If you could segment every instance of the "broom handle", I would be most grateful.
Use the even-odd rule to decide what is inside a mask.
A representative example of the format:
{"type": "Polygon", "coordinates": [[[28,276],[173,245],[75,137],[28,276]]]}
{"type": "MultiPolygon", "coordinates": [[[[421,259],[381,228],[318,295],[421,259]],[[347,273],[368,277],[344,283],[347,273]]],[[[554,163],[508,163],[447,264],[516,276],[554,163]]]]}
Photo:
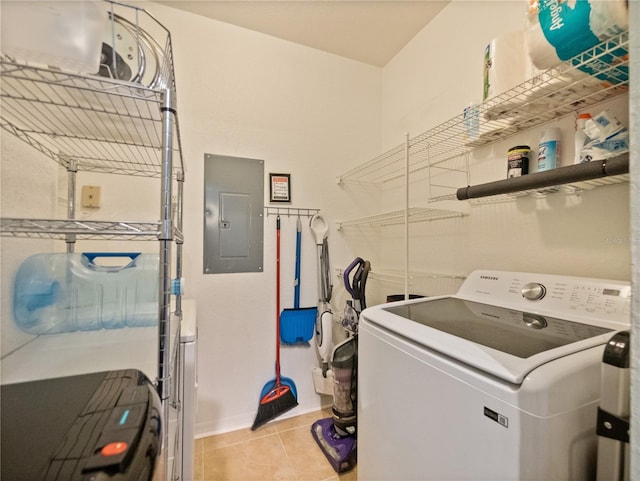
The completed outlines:
{"type": "Polygon", "coordinates": [[[299,309],[300,305],[300,292],[301,252],[301,231],[302,229],[300,216],[297,220],[296,231],[296,248],[295,269],[294,292],[294,309],[299,309]]]}
{"type": "Polygon", "coordinates": [[[280,312],[280,218],[278,214],[276,221],[276,233],[277,231],[276,240],[276,386],[280,386],[280,324],[279,320],[280,312]]]}

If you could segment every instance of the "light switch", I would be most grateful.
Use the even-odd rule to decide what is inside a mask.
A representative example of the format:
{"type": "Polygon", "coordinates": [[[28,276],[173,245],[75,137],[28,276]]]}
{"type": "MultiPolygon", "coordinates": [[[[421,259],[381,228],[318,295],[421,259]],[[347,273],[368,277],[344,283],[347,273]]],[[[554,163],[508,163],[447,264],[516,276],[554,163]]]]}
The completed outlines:
{"type": "Polygon", "coordinates": [[[81,192],[81,203],[82,207],[91,208],[100,208],[100,186],[96,186],[84,185],[81,192]]]}

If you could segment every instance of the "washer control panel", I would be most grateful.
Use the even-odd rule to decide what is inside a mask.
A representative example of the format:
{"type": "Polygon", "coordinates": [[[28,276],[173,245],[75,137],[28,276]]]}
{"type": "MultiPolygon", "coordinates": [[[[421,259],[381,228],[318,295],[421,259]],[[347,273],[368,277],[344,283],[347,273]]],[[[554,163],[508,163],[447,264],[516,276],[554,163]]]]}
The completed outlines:
{"type": "Polygon", "coordinates": [[[530,312],[544,312],[554,316],[588,318],[625,324],[630,324],[630,286],[628,282],[620,281],[544,274],[481,270],[472,272],[464,282],[457,295],[467,299],[530,312]]]}

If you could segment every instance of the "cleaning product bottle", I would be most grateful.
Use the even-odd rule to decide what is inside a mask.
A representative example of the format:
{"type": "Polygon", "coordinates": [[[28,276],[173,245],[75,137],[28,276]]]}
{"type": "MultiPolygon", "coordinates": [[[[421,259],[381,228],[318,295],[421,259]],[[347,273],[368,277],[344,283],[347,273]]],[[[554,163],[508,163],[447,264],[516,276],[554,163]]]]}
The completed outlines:
{"type": "Polygon", "coordinates": [[[551,127],[544,130],[538,147],[538,154],[537,171],[540,172],[553,169],[560,166],[560,158],[561,130],[557,127],[551,127]]]}
{"type": "Polygon", "coordinates": [[[463,140],[465,143],[477,140],[479,136],[479,103],[473,102],[463,109],[463,125],[464,129],[463,134],[463,140]]]}
{"type": "Polygon", "coordinates": [[[574,138],[574,143],[575,147],[574,152],[574,164],[579,164],[588,161],[582,157],[581,152],[585,144],[590,140],[585,131],[585,124],[592,116],[588,113],[584,113],[579,115],[577,119],[576,130],[574,138]]]}

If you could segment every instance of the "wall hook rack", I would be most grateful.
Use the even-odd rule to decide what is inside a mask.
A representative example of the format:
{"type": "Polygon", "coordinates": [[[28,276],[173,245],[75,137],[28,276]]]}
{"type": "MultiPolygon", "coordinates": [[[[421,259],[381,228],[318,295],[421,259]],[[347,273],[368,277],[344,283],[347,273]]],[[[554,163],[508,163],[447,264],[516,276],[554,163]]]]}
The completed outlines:
{"type": "Polygon", "coordinates": [[[320,209],[303,208],[285,207],[265,206],[266,213],[267,217],[273,215],[278,215],[290,217],[291,216],[296,216],[311,217],[314,215],[319,213],[320,209]]]}

